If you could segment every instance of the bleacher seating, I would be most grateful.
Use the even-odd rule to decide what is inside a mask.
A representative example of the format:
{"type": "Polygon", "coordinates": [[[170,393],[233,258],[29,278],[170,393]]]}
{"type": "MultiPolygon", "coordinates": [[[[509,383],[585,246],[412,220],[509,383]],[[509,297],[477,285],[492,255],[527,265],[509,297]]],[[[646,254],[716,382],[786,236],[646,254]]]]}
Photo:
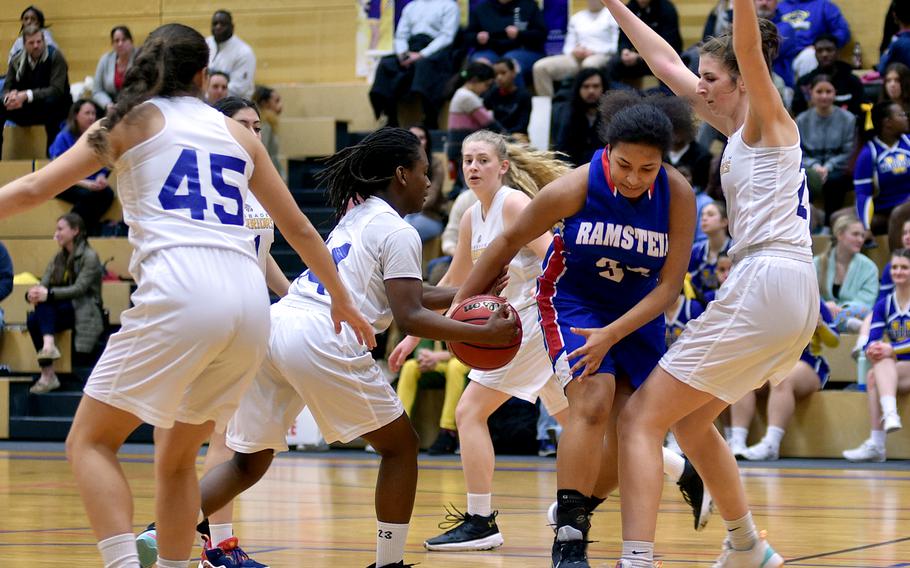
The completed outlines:
{"type": "Polygon", "coordinates": [[[33,160],[47,158],[47,138],[44,126],[3,126],[3,144],[1,160],[33,160]]]}

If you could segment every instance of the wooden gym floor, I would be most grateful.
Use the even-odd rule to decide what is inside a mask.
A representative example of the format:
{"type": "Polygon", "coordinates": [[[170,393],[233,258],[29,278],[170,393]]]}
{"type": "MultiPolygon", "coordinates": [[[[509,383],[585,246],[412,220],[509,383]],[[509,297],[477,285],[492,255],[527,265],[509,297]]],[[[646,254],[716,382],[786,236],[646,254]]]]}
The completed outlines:
{"type": "MultiPolygon", "coordinates": [[[[767,530],[771,541],[791,567],[910,567],[910,463],[896,461],[860,469],[835,460],[786,460],[764,467],[744,466],[742,473],[758,526],[767,530]]],[[[238,501],[235,529],[247,551],[274,567],[363,567],[373,561],[375,523],[372,504],[377,458],[357,450],[325,453],[290,453],[277,459],[267,477],[238,501]]],[[[547,567],[552,534],[543,516],[555,489],[555,460],[501,457],[494,481],[499,493],[493,497],[506,545],[495,551],[472,553],[426,553],[421,546],[423,539],[437,534],[445,503],[464,506],[463,481],[457,456],[439,459],[422,456],[417,499],[405,559],[425,567],[547,567]]],[[[0,553],[3,566],[100,566],[100,560],[60,444],[26,444],[4,443],[0,445],[0,553]]],[[[716,516],[702,534],[693,533],[691,513],[673,484],[665,485],[658,530],[658,551],[665,567],[709,567],[718,554],[724,527],[716,516]]],[[[135,495],[135,531],[152,519],[153,481],[150,446],[129,446],[121,455],[135,495]]],[[[618,500],[612,497],[595,514],[590,549],[592,567],[612,567],[620,548],[618,500]]]]}

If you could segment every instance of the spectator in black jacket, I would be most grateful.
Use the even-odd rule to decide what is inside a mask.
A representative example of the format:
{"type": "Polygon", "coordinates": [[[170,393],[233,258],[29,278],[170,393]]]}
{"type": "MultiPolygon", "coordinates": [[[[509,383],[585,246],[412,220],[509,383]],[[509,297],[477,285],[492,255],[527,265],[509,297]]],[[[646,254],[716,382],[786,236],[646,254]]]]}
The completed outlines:
{"type": "MultiPolygon", "coordinates": [[[[16,54],[11,60],[3,88],[0,110],[0,127],[9,119],[20,126],[27,126],[44,124],[47,135],[47,146],[51,144],[59,131],[61,123],[66,117],[72,103],[68,80],[68,66],[61,52],[52,46],[46,45],[43,31],[36,25],[29,25],[21,31],[24,42],[24,49],[16,54]]],[[[2,150],[2,128],[0,128],[0,150],[2,150]]]]}
{"type": "Polygon", "coordinates": [[[572,90],[573,98],[563,113],[558,113],[557,124],[562,125],[558,135],[555,149],[567,155],[567,160],[575,166],[580,166],[589,162],[594,152],[603,145],[600,135],[601,118],[598,109],[599,101],[605,90],[606,80],[601,71],[594,68],[582,68],[576,76],[572,90]]]}
{"type": "Polygon", "coordinates": [[[486,0],[473,8],[470,13],[469,22],[464,37],[466,46],[472,50],[471,60],[484,59],[490,64],[505,57],[515,60],[519,66],[523,84],[530,85],[532,81],[532,69],[535,62],[544,56],[544,45],[547,34],[547,27],[542,13],[535,0],[486,0]]]}
{"type": "MultiPolygon", "coordinates": [[[[670,0],[629,0],[627,7],[639,18],[647,24],[669,43],[678,54],[682,49],[682,41],[677,10],[670,0]]],[[[618,46],[618,54],[608,65],[608,73],[611,80],[618,81],[633,82],[647,75],[652,74],[646,63],[639,55],[625,33],[621,31],[618,46]]]]}
{"type": "Polygon", "coordinates": [[[508,58],[504,58],[494,63],[495,81],[493,88],[488,91],[484,98],[484,106],[493,111],[494,117],[502,126],[508,134],[514,135],[516,134],[523,135],[526,142],[531,110],[531,96],[525,88],[516,84],[517,70],[515,62],[508,58]]]}
{"type": "Polygon", "coordinates": [[[853,74],[852,68],[848,63],[838,60],[836,38],[831,34],[824,33],[818,36],[814,41],[815,53],[819,66],[814,70],[803,76],[797,81],[791,108],[792,114],[796,116],[808,109],[810,86],[817,75],[825,75],[829,77],[837,93],[835,101],[835,106],[842,108],[858,116],[862,111],[861,106],[864,96],[864,89],[861,80],[853,74]]]}

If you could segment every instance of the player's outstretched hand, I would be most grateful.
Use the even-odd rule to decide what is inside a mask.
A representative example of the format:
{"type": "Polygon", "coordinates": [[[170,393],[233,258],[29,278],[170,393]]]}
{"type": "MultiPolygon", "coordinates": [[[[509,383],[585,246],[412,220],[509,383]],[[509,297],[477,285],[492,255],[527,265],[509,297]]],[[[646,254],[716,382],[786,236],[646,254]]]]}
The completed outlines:
{"type": "Polygon", "coordinates": [[[420,338],[408,335],[397,344],[388,358],[388,366],[390,371],[396,373],[400,370],[404,363],[419,343],[420,338]]]}
{"type": "Polygon", "coordinates": [[[507,304],[503,304],[496,312],[492,314],[483,326],[487,332],[487,337],[482,342],[489,345],[507,345],[512,344],[519,334],[519,329],[514,310],[507,304]]]}
{"type": "Polygon", "coordinates": [[[578,359],[571,369],[572,374],[583,368],[583,372],[576,378],[581,380],[588,376],[593,375],[597,372],[604,357],[617,341],[613,336],[608,327],[600,328],[576,328],[572,327],[571,332],[586,338],[585,344],[568,355],[568,360],[578,359]]]}
{"type": "Polygon", "coordinates": [[[360,311],[349,302],[337,301],[333,299],[331,307],[331,315],[334,325],[336,334],[341,333],[342,326],[342,322],[348,323],[353,330],[360,344],[365,345],[370,349],[375,348],[376,344],[375,333],[372,324],[364,317],[360,311]]]}

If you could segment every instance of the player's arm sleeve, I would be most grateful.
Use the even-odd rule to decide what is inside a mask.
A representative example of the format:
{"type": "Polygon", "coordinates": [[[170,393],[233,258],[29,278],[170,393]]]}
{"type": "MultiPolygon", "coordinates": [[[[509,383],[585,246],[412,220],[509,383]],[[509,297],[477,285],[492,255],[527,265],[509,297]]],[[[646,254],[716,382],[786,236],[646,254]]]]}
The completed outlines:
{"type": "Polygon", "coordinates": [[[383,276],[384,280],[399,278],[414,278],[422,280],[421,259],[421,243],[418,233],[412,227],[402,227],[389,233],[383,240],[380,255],[383,276]]]}
{"type": "Polygon", "coordinates": [[[864,147],[859,154],[854,170],[854,187],[856,195],[856,208],[857,216],[863,224],[866,229],[870,228],[871,221],[874,210],[872,197],[873,197],[873,164],[871,152],[868,147],[864,147]]]}

